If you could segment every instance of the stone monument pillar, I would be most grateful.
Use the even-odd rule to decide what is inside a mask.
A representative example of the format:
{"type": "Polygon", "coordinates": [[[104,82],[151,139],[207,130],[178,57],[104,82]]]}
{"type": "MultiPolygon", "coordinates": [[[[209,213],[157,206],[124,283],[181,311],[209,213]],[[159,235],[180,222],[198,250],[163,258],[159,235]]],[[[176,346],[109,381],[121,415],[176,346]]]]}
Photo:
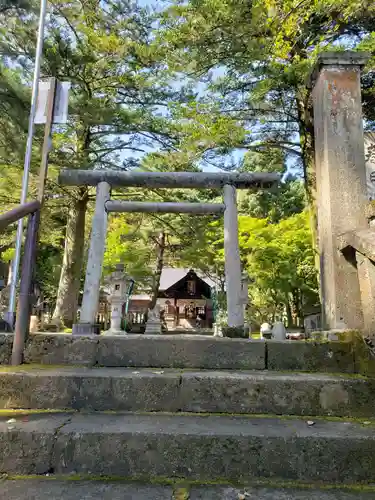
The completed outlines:
{"type": "Polygon", "coordinates": [[[126,276],[124,272],[124,265],[118,265],[115,272],[111,273],[108,278],[108,281],[110,290],[110,294],[108,298],[108,303],[110,304],[111,308],[110,329],[104,333],[106,335],[123,335],[127,333],[121,328],[122,312],[122,308],[126,298],[126,276]]]}
{"type": "Polygon", "coordinates": [[[368,227],[365,215],[365,209],[367,196],[360,80],[360,70],[367,60],[367,56],[358,52],[334,52],[321,54],[312,77],[314,114],[318,233],[320,260],[320,272],[323,315],[323,327],[330,329],[363,329],[363,317],[359,282],[354,251],[350,247],[346,253],[340,251],[337,241],[341,234],[368,227]]]}

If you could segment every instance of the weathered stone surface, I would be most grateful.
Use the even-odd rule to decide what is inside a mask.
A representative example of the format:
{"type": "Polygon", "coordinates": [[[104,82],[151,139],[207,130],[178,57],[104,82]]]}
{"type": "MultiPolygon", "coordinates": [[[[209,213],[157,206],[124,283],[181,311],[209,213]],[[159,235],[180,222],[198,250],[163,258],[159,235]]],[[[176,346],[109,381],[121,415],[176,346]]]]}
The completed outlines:
{"type": "Polygon", "coordinates": [[[238,327],[243,331],[244,321],[244,307],[241,276],[241,263],[239,245],[237,198],[236,187],[229,185],[224,185],[223,190],[223,200],[225,205],[224,218],[224,246],[225,268],[225,280],[228,328],[226,336],[240,338],[238,327]]]}
{"type": "Polygon", "coordinates": [[[0,473],[15,474],[44,474],[49,472],[53,467],[51,463],[51,459],[55,436],[59,429],[68,421],[70,417],[65,415],[42,415],[20,416],[13,421],[8,417],[0,416],[0,473]]]}
{"type": "Polygon", "coordinates": [[[8,365],[10,362],[12,350],[13,340],[13,334],[9,333],[3,333],[1,334],[0,335],[0,365],[8,365]]]}
{"type": "Polygon", "coordinates": [[[277,341],[269,340],[267,343],[268,361],[267,366],[269,370],[288,370],[313,371],[354,373],[355,369],[353,344],[349,342],[327,342],[327,343],[295,341],[277,341]]]}
{"type": "Polygon", "coordinates": [[[352,231],[342,234],[337,238],[337,242],[340,249],[344,249],[347,247],[351,247],[358,251],[362,254],[367,257],[371,260],[375,260],[375,232],[373,228],[367,228],[356,231],[352,231]]]}
{"type": "Polygon", "coordinates": [[[113,409],[119,408],[123,410],[134,411],[135,408],[146,411],[176,411],[179,404],[179,390],[181,377],[179,373],[147,372],[140,371],[136,374],[129,372],[127,377],[117,376],[112,379],[112,394],[113,402],[108,405],[113,409]]]}
{"type": "MultiPolygon", "coordinates": [[[[373,200],[366,204],[365,211],[366,218],[370,221],[373,221],[375,218],[375,204],[373,200]]],[[[366,132],[365,135],[365,153],[366,151],[366,141],[367,143],[366,136],[366,132]]],[[[370,136],[369,139],[371,142],[370,136]]]]}
{"type": "Polygon", "coordinates": [[[351,483],[359,481],[374,481],[375,477],[375,432],[374,428],[345,422],[318,421],[311,427],[304,421],[296,419],[271,419],[213,416],[122,415],[77,415],[58,432],[52,460],[56,473],[69,473],[74,472],[133,477],[144,475],[154,477],[183,477],[196,480],[223,479],[245,481],[255,477],[269,477],[294,480],[351,483]]]}
{"type": "Polygon", "coordinates": [[[90,185],[94,186],[101,182],[108,182],[112,187],[119,186],[127,186],[174,188],[202,188],[206,189],[219,188],[225,185],[233,185],[239,188],[270,187],[280,181],[280,175],[275,173],[255,172],[250,173],[220,172],[153,172],[106,170],[97,171],[79,170],[73,170],[62,170],[59,175],[59,182],[64,185],[90,185]]]}
{"type": "Polygon", "coordinates": [[[128,369],[120,368],[84,368],[34,369],[30,368],[0,371],[0,408],[68,409],[92,411],[150,411],[231,413],[309,415],[360,417],[371,418],[375,413],[375,380],[370,379],[337,377],[320,374],[279,374],[275,372],[219,372],[181,372],[177,370],[128,369]]]}
{"type": "Polygon", "coordinates": [[[236,339],[229,339],[194,335],[190,336],[172,335],[164,336],[128,335],[122,338],[101,337],[99,341],[97,361],[100,366],[166,367],[216,369],[265,369],[265,342],[236,339]]]}
{"type": "Polygon", "coordinates": [[[142,415],[74,414],[69,417],[43,414],[30,416],[28,421],[16,422],[11,432],[5,422],[0,423],[0,473],[24,474],[45,473],[52,470],[57,474],[71,473],[131,477],[147,476],[152,477],[183,477],[189,480],[223,480],[245,482],[257,478],[269,478],[291,480],[336,482],[340,484],[360,481],[373,482],[375,478],[375,428],[347,422],[317,421],[311,428],[305,421],[297,419],[254,418],[213,416],[142,415]]]}
{"type": "Polygon", "coordinates": [[[24,479],[20,480],[7,480],[0,483],[0,497],[9,500],[179,500],[189,494],[189,500],[322,500],[373,500],[374,492],[347,491],[332,489],[328,490],[288,488],[248,487],[244,488],[203,486],[176,488],[174,497],[172,487],[168,486],[147,485],[138,483],[126,483],[106,481],[76,481],[49,479],[24,479]]]}
{"type": "Polygon", "coordinates": [[[167,486],[162,486],[138,484],[126,484],[96,481],[72,481],[42,480],[30,479],[28,480],[8,480],[0,483],[0,497],[9,500],[172,500],[173,491],[171,487],[167,486]]]}
{"type": "Polygon", "coordinates": [[[98,312],[100,289],[103,261],[107,231],[107,224],[108,216],[105,208],[105,204],[110,198],[111,186],[106,182],[99,182],[96,187],[95,211],[92,220],[92,224],[85,279],[80,316],[80,323],[95,324],[98,312]]]}
{"type": "Polygon", "coordinates": [[[346,378],[326,375],[296,373],[292,374],[281,374],[273,372],[199,372],[187,372],[182,375],[180,408],[184,411],[201,412],[277,414],[288,415],[321,415],[363,417],[372,417],[375,413],[375,402],[373,396],[375,389],[375,380],[367,380],[359,378],[346,378]]]}
{"type": "Polygon", "coordinates": [[[364,326],[358,276],[351,252],[338,252],[337,237],[344,233],[366,229],[368,225],[365,215],[367,195],[360,75],[360,69],[366,58],[361,54],[357,56],[353,52],[346,54],[329,53],[319,55],[317,64],[319,69],[312,94],[313,99],[314,115],[316,179],[316,197],[320,262],[320,284],[324,314],[324,327],[330,329],[348,328],[362,330],[364,326]]]}
{"type": "Polygon", "coordinates": [[[244,327],[231,327],[227,326],[229,327],[224,327],[222,328],[222,332],[224,337],[233,338],[249,338],[249,336],[244,327]]]}
{"type": "MultiPolygon", "coordinates": [[[[89,366],[127,367],[186,368],[249,370],[257,369],[315,371],[356,373],[359,365],[354,359],[355,349],[352,342],[331,342],[267,341],[221,338],[202,335],[163,335],[159,336],[135,335],[128,335],[121,337],[77,337],[70,335],[52,334],[36,334],[29,337],[25,352],[25,363],[64,365],[65,364],[89,366]],[[266,368],[266,347],[268,352],[266,368]]],[[[12,335],[4,334],[0,336],[0,361],[6,365],[11,353],[12,335]]]]}
{"type": "Polygon", "coordinates": [[[180,404],[179,400],[180,376],[179,372],[170,373],[147,371],[135,371],[126,369],[86,368],[67,368],[54,369],[32,369],[0,372],[0,408],[66,409],[102,411],[106,410],[137,411],[177,411],[180,404]]]}
{"type": "MultiPolygon", "coordinates": [[[[363,317],[364,321],[364,327],[362,332],[365,336],[374,337],[375,333],[375,299],[374,301],[375,293],[375,267],[374,262],[357,251],[356,254],[357,269],[361,295],[363,317]]],[[[374,228],[372,228],[373,233],[375,234],[374,228]]]]}
{"type": "Polygon", "coordinates": [[[370,500],[374,498],[374,492],[366,492],[335,490],[321,490],[308,488],[304,489],[292,488],[245,488],[221,487],[193,487],[190,492],[189,500],[282,500],[370,500]]]}
{"type": "Polygon", "coordinates": [[[374,341],[372,341],[372,346],[367,345],[363,339],[357,339],[354,345],[355,355],[354,353],[355,361],[355,368],[356,372],[360,374],[368,377],[375,378],[375,350],[374,341]]]}
{"type": "Polygon", "coordinates": [[[76,336],[61,334],[36,334],[30,336],[24,354],[25,363],[52,364],[58,365],[63,364],[69,364],[91,366],[95,364],[98,344],[98,337],[90,337],[76,336]]]}

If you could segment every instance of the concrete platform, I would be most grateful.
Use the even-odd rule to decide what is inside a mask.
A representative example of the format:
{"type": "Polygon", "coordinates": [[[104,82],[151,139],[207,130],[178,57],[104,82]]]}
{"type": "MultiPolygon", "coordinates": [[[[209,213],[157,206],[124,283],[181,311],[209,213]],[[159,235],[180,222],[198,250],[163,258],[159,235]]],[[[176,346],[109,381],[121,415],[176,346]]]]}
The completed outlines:
{"type": "MultiPolygon", "coordinates": [[[[35,334],[30,336],[25,351],[25,363],[34,363],[59,365],[66,364],[88,366],[176,368],[191,368],[213,370],[285,370],[339,373],[357,373],[359,364],[356,359],[353,344],[349,342],[339,342],[269,341],[223,338],[200,335],[125,335],[120,337],[98,336],[83,337],[64,334],[35,334]]],[[[12,334],[0,334],[0,364],[9,364],[13,338],[12,334]]]]}
{"type": "Polygon", "coordinates": [[[269,340],[267,343],[267,368],[270,370],[294,370],[311,371],[356,373],[354,345],[350,342],[338,342],[340,341],[328,342],[296,341],[292,340],[288,341],[283,341],[269,340]]]}
{"type": "Polygon", "coordinates": [[[0,483],[0,498],[8,500],[182,500],[237,500],[241,499],[248,500],[373,500],[374,492],[343,491],[343,490],[294,489],[254,487],[239,488],[220,486],[183,487],[183,488],[167,486],[148,485],[136,483],[130,484],[106,481],[73,481],[26,479],[22,480],[6,480],[0,483]]]}
{"type": "Polygon", "coordinates": [[[142,335],[106,336],[78,337],[70,335],[52,334],[37,334],[30,337],[28,345],[25,351],[25,363],[57,364],[73,364],[89,366],[95,365],[113,367],[199,368],[206,369],[265,369],[265,342],[236,339],[218,338],[209,336],[189,335],[142,335]]]}
{"type": "Polygon", "coordinates": [[[229,487],[205,487],[203,488],[192,488],[190,492],[189,500],[237,500],[241,499],[246,500],[373,500],[375,496],[375,492],[366,492],[335,490],[302,489],[290,488],[242,488],[244,489],[229,487]]]}
{"type": "Polygon", "coordinates": [[[343,484],[375,481],[375,428],[345,421],[318,421],[311,427],[302,419],[233,417],[225,416],[191,416],[152,414],[85,414],[61,415],[34,414],[27,418],[23,416],[10,423],[4,417],[0,423],[0,473],[17,474],[87,474],[135,478],[142,476],[157,478],[163,477],[205,481],[211,480],[247,482],[257,478],[311,482],[316,481],[343,484]]]}
{"type": "Polygon", "coordinates": [[[265,369],[265,347],[264,342],[238,339],[220,338],[208,336],[191,335],[172,335],[162,336],[128,335],[120,338],[103,337],[99,340],[97,358],[97,364],[101,366],[126,366],[143,367],[180,368],[223,369],[265,369]]]}
{"type": "Polygon", "coordinates": [[[171,369],[89,368],[77,367],[36,367],[26,365],[16,368],[0,367],[0,408],[69,409],[91,411],[129,411],[208,412],[212,413],[302,415],[338,416],[372,418],[375,414],[375,380],[356,377],[308,373],[281,373],[268,371],[194,371],[171,369]]]}
{"type": "Polygon", "coordinates": [[[169,486],[162,486],[138,484],[124,484],[95,481],[68,481],[40,480],[32,479],[30,480],[8,480],[0,483],[0,498],[8,500],[134,500],[173,500],[173,489],[169,486]]]}

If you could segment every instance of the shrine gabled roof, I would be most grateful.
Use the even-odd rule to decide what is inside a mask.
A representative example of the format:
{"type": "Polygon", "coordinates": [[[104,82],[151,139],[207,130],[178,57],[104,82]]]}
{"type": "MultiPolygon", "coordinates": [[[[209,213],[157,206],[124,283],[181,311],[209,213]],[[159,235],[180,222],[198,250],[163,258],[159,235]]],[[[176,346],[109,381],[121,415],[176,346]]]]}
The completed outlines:
{"type": "Polygon", "coordinates": [[[164,291],[168,289],[181,280],[191,271],[195,272],[198,277],[203,280],[206,284],[212,288],[216,285],[214,281],[210,278],[204,275],[204,273],[187,268],[164,268],[161,275],[159,291],[164,291]]]}

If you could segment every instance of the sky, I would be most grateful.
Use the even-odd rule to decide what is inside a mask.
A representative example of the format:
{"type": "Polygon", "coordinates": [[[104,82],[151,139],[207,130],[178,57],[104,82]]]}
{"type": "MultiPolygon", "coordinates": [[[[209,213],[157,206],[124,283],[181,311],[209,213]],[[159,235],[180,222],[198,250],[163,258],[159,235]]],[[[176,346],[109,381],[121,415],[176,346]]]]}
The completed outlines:
{"type": "MultiPolygon", "coordinates": [[[[240,165],[241,162],[247,150],[241,149],[236,149],[229,154],[223,157],[223,164],[228,165],[240,165]]],[[[165,6],[165,2],[158,0],[138,0],[139,6],[156,6],[160,7],[165,6]]],[[[202,163],[201,166],[202,170],[207,171],[211,171],[214,172],[219,170],[215,167],[214,166],[202,163]]],[[[123,155],[123,161],[130,157],[137,158],[141,158],[144,154],[136,153],[132,153],[128,153],[123,155]]],[[[287,159],[287,166],[288,172],[293,172],[294,159],[287,159]]],[[[200,92],[204,91],[203,84],[202,86],[198,85],[197,89],[199,93],[200,92]]],[[[217,76],[224,72],[219,69],[217,71],[217,76]]]]}
{"type": "MultiPolygon", "coordinates": [[[[235,150],[230,154],[223,158],[223,163],[228,165],[233,164],[240,164],[241,161],[246,151],[242,150],[235,150]]],[[[138,0],[138,4],[143,7],[144,6],[161,6],[166,3],[159,0],[138,0]]],[[[211,165],[203,164],[202,162],[201,169],[208,172],[210,171],[214,172],[219,170],[211,165]]],[[[122,158],[125,160],[130,157],[137,158],[141,158],[143,155],[139,153],[129,153],[124,154],[122,158]]],[[[203,87],[197,86],[198,93],[202,89],[203,91],[203,87]]]]}

